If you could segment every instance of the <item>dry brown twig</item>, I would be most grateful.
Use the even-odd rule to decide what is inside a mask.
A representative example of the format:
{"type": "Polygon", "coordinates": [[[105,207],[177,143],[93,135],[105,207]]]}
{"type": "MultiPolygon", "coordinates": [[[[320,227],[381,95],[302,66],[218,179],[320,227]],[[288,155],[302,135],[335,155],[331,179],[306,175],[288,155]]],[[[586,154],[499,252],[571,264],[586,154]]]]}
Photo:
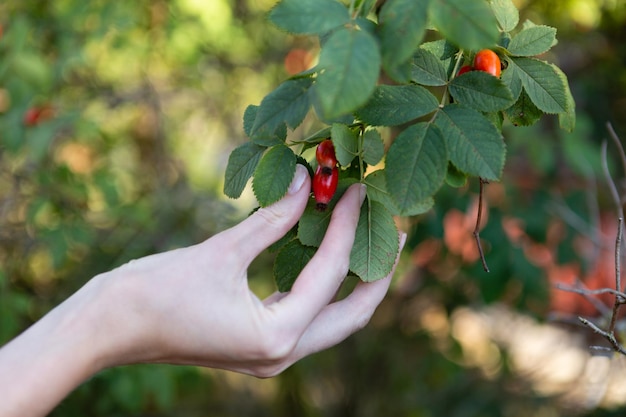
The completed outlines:
{"type": "Polygon", "coordinates": [[[488,184],[488,181],[484,180],[483,178],[479,178],[479,195],[477,215],[476,222],[473,234],[479,253],[483,268],[485,272],[490,272],[489,268],[487,264],[486,260],[482,246],[479,233],[482,221],[483,204],[484,194],[484,185],[488,184]]]}
{"type": "MultiPolygon", "coordinates": [[[[604,330],[588,319],[581,317],[577,317],[581,323],[606,339],[611,346],[613,351],[622,354],[626,356],[626,349],[620,342],[615,333],[616,326],[621,307],[626,303],[626,293],[623,292],[621,281],[622,244],[624,225],[624,211],[622,205],[626,196],[620,197],[618,190],[608,168],[607,151],[607,144],[605,140],[602,145],[602,169],[614,202],[618,221],[614,252],[615,270],[615,289],[605,288],[594,290],[588,289],[580,286],[572,287],[557,284],[558,289],[583,295],[589,299],[593,295],[604,294],[608,293],[614,295],[614,302],[610,314],[610,318],[608,328],[604,330]]],[[[607,130],[619,152],[625,175],[626,177],[626,154],[619,138],[615,132],[611,124],[607,122],[607,130]]],[[[591,348],[597,350],[604,350],[607,349],[599,346],[592,346],[591,348]]]]}

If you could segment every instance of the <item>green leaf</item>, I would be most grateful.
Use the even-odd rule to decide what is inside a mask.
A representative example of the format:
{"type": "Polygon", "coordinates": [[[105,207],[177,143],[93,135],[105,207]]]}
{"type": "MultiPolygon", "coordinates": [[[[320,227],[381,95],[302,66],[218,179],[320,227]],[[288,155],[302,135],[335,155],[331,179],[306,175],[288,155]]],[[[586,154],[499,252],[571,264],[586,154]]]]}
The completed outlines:
{"type": "Polygon", "coordinates": [[[252,129],[258,112],[259,106],[254,105],[250,105],[244,110],[243,123],[243,127],[245,134],[249,137],[251,137],[252,129]]]}
{"type": "Polygon", "coordinates": [[[297,238],[297,232],[298,226],[297,224],[289,230],[286,234],[267,248],[268,252],[272,253],[280,250],[287,244],[293,240],[297,238]]]}
{"type": "Polygon", "coordinates": [[[306,265],[314,256],[317,249],[313,247],[304,245],[295,239],[283,246],[276,256],[274,263],[274,279],[279,292],[288,292],[306,265]]]}
{"type": "Polygon", "coordinates": [[[505,160],[506,150],[502,135],[491,122],[480,113],[475,110],[453,104],[444,107],[437,115],[435,122],[440,129],[446,141],[450,160],[460,171],[489,180],[498,180],[501,175],[505,160]]]}
{"type": "Polygon", "coordinates": [[[459,50],[455,45],[444,39],[424,43],[419,47],[431,53],[440,60],[445,70],[447,79],[451,75],[456,63],[455,57],[459,50]]]}
{"type": "Polygon", "coordinates": [[[378,131],[374,129],[368,129],[363,134],[363,158],[364,162],[370,165],[376,165],[383,158],[385,151],[383,139],[378,131]]]}
{"type": "Polygon", "coordinates": [[[364,182],[367,186],[367,194],[369,199],[383,204],[392,216],[414,216],[422,214],[430,210],[434,205],[434,201],[432,197],[429,197],[424,200],[417,203],[413,206],[404,211],[401,211],[390,195],[387,189],[385,171],[382,169],[373,172],[366,176],[364,182]]]}
{"type": "Polygon", "coordinates": [[[319,211],[316,207],[316,203],[314,199],[309,199],[306,207],[299,221],[298,230],[298,238],[302,244],[315,247],[319,247],[324,237],[331,219],[332,211],[340,198],[345,192],[349,186],[358,181],[351,179],[340,179],[337,189],[335,194],[329,203],[325,211],[319,211]]]}
{"type": "Polygon", "coordinates": [[[335,153],[337,160],[341,166],[348,166],[358,153],[358,149],[357,136],[355,132],[347,126],[342,124],[333,124],[331,128],[331,136],[335,149],[335,153]]]}
{"type": "Polygon", "coordinates": [[[333,29],[348,23],[351,19],[347,8],[342,4],[335,0],[282,0],[269,12],[269,20],[278,27],[288,32],[296,34],[323,34],[333,29]]]}
{"type": "Polygon", "coordinates": [[[294,239],[281,248],[281,250],[277,253],[274,264],[274,276],[278,291],[283,292],[287,292],[291,290],[293,284],[309,261],[312,259],[316,252],[316,247],[306,246],[302,244],[296,239],[294,239]]]}
{"type": "Polygon", "coordinates": [[[258,133],[263,134],[272,134],[283,127],[284,123],[293,130],[300,124],[306,115],[311,105],[309,89],[313,82],[312,78],[299,78],[295,79],[290,79],[284,82],[277,88],[263,99],[256,113],[253,126],[251,130],[251,137],[254,138],[258,133]]]}
{"type": "Polygon", "coordinates": [[[502,81],[509,89],[511,91],[513,100],[517,100],[523,88],[521,79],[518,73],[517,67],[512,61],[508,61],[508,67],[502,71],[501,78],[502,81]]]}
{"type": "Polygon", "coordinates": [[[509,32],[515,29],[519,22],[519,12],[512,0],[490,0],[490,5],[492,9],[500,27],[503,32],[509,32]]]}
{"type": "Polygon", "coordinates": [[[439,104],[435,96],[423,87],[414,84],[398,86],[381,85],[376,88],[372,96],[365,106],[356,111],[357,116],[364,122],[373,126],[392,126],[401,124],[415,119],[430,113],[437,109],[439,104]]]}
{"type": "Polygon", "coordinates": [[[350,256],[350,270],[360,277],[361,281],[370,282],[386,277],[392,270],[399,248],[398,232],[392,216],[383,205],[375,201],[366,200],[362,205],[354,243],[350,256]]]}
{"type": "Polygon", "coordinates": [[[569,132],[574,131],[576,124],[576,113],[575,108],[576,106],[575,101],[570,89],[567,77],[563,71],[559,67],[554,67],[562,81],[565,87],[566,91],[567,104],[565,112],[559,113],[559,124],[561,128],[569,132]]]}
{"type": "Polygon", "coordinates": [[[382,55],[382,60],[383,66],[386,70],[391,71],[409,60],[422,40],[426,30],[428,11],[430,0],[414,1],[416,0],[387,0],[383,5],[379,14],[379,33],[382,55]]]}
{"type": "Polygon", "coordinates": [[[254,177],[252,183],[253,191],[261,207],[265,207],[279,200],[285,195],[293,177],[295,172],[296,160],[296,156],[290,148],[283,144],[279,144],[269,149],[262,157],[254,173],[254,177]]]}
{"type": "Polygon", "coordinates": [[[524,88],[535,105],[543,112],[553,114],[567,112],[568,101],[565,84],[554,66],[543,61],[531,58],[519,57],[512,60],[517,67],[517,72],[522,82],[524,88]]]}
{"type": "Polygon", "coordinates": [[[448,78],[447,71],[441,60],[436,57],[432,52],[422,48],[418,48],[413,58],[412,65],[411,80],[419,84],[429,86],[441,86],[446,85],[448,78]]]}
{"type": "Polygon", "coordinates": [[[505,110],[505,113],[510,122],[515,126],[530,126],[537,122],[542,116],[543,112],[537,108],[524,90],[523,90],[515,104],[509,108],[505,110]]]}
{"type": "Polygon", "coordinates": [[[257,145],[251,142],[247,142],[233,150],[229,156],[229,158],[225,173],[224,194],[231,198],[239,198],[248,181],[253,174],[263,154],[265,148],[257,145]]]}
{"type": "Polygon", "coordinates": [[[499,38],[499,31],[497,22],[492,10],[485,0],[435,0],[431,2],[430,13],[431,21],[435,28],[442,33],[444,37],[462,49],[475,50],[492,47],[496,44],[499,38]]]}
{"type": "Polygon", "coordinates": [[[314,87],[321,117],[329,119],[351,113],[366,102],[373,92],[376,86],[380,69],[380,51],[376,40],[369,33],[352,28],[341,28],[332,34],[324,45],[320,54],[319,63],[320,72],[314,87]]]}
{"type": "Polygon", "coordinates": [[[445,142],[438,128],[434,125],[426,123],[419,123],[409,127],[399,134],[387,152],[385,170],[387,189],[392,198],[401,212],[405,211],[433,195],[442,185],[446,174],[448,159],[445,142]]]}
{"type": "Polygon", "coordinates": [[[460,171],[451,163],[449,163],[446,175],[445,182],[452,187],[459,188],[464,186],[467,184],[468,176],[464,173],[460,171]]]}
{"type": "Polygon", "coordinates": [[[509,45],[508,50],[512,56],[532,56],[539,55],[549,50],[556,42],[556,29],[552,27],[540,25],[530,27],[521,31],[513,37],[509,45]]]}
{"type": "Polygon", "coordinates": [[[493,112],[505,109],[511,106],[515,101],[512,96],[512,94],[503,81],[483,71],[472,71],[454,78],[450,84],[450,91],[456,102],[483,112],[493,112]]]}

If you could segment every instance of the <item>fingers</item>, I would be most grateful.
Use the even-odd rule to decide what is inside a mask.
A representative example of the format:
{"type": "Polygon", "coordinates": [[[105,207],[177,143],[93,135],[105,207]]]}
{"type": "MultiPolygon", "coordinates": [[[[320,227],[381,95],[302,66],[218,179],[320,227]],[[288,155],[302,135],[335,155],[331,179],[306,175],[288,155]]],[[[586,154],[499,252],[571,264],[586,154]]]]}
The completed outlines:
{"type": "Polygon", "coordinates": [[[285,197],[279,201],[267,207],[261,208],[245,220],[222,234],[224,250],[234,249],[242,259],[242,263],[246,266],[266,248],[283,236],[293,227],[301,216],[306,206],[310,191],[310,179],[307,168],[297,163],[294,177],[285,197]]]}
{"type": "Polygon", "coordinates": [[[348,272],[350,254],[353,244],[360,211],[360,207],[365,195],[364,185],[358,184],[349,188],[335,207],[332,214],[331,221],[321,245],[316,253],[303,270],[293,286],[288,296],[272,306],[277,314],[281,315],[280,320],[291,324],[291,328],[303,331],[315,317],[330,301],[348,272]]]}
{"type": "MultiPolygon", "coordinates": [[[[296,361],[308,355],[331,347],[339,343],[355,332],[366,326],[387,292],[399,258],[399,253],[392,271],[386,278],[369,283],[359,282],[351,294],[342,300],[326,306],[317,316],[307,329],[298,342],[292,354],[291,360],[296,361]]],[[[400,253],[406,241],[406,236],[403,232],[400,237],[400,253]]]]}

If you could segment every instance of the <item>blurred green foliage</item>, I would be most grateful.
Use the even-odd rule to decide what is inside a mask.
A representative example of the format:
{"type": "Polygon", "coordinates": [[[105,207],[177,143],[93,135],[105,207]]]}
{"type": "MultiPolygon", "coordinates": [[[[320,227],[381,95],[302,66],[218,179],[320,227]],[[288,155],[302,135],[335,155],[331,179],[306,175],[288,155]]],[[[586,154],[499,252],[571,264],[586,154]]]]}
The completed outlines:
{"type": "MultiPolygon", "coordinates": [[[[132,259],[199,241],[241,219],[254,204],[249,197],[238,206],[222,197],[222,180],[228,153],[244,140],[241,120],[247,104],[256,104],[288,75],[282,61],[292,48],[316,49],[304,40],[279,33],[265,20],[274,0],[137,0],[133,2],[4,0],[0,6],[0,344],[9,340],[95,275],[132,259]],[[32,108],[45,109],[38,123],[25,123],[24,115],[32,108]]],[[[402,225],[411,232],[398,280],[370,327],[335,348],[303,360],[275,379],[262,380],[221,372],[170,366],[134,366],[104,371],[77,389],[52,415],[221,416],[476,416],[571,415],[554,399],[532,395],[532,389],[507,368],[505,351],[497,374],[488,377],[458,360],[464,352],[451,335],[443,337],[450,345],[442,350],[434,333],[419,325],[421,306],[432,303],[450,315],[457,307],[499,301],[542,320],[549,310],[549,289],[545,272],[508,238],[503,226],[507,219],[519,219],[533,242],[546,243],[555,213],[549,209],[557,196],[584,219],[592,219],[586,192],[590,182],[599,177],[599,141],[607,136],[604,124],[609,120],[624,139],[626,133],[626,5],[620,0],[519,0],[523,18],[557,27],[559,43],[547,58],[558,62],[568,76],[578,105],[578,128],[571,134],[561,133],[551,117],[530,129],[507,128],[508,162],[502,185],[488,185],[489,219],[482,232],[491,273],[484,273],[479,261],[468,261],[445,244],[444,222],[454,210],[466,214],[476,198],[477,184],[441,191],[434,211],[402,225]],[[424,263],[415,261],[422,243],[431,242],[439,250],[424,263]]],[[[578,259],[574,243],[577,231],[567,225],[559,243],[557,257],[560,264],[578,259]]],[[[271,290],[268,254],[253,265],[252,282],[261,292],[271,290]]],[[[598,207],[611,207],[607,192],[599,185],[598,207]]],[[[589,415],[621,415],[619,411],[597,411],[589,415]]]]}

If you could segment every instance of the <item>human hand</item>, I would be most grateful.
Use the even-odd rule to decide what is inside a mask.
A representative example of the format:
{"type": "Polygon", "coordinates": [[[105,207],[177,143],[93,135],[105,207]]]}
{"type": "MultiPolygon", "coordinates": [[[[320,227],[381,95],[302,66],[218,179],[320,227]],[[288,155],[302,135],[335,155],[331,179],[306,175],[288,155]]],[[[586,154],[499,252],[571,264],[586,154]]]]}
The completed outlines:
{"type": "Polygon", "coordinates": [[[116,332],[107,332],[101,345],[106,346],[102,363],[107,366],[138,362],[161,362],[198,365],[232,370],[263,377],[275,375],[302,357],[335,345],[366,324],[388,289],[391,277],[372,283],[359,283],[351,294],[341,301],[331,302],[348,271],[349,257],[353,242],[361,204],[365,195],[364,185],[355,185],[349,188],[333,211],[331,223],[320,248],[302,272],[289,293],[276,293],[262,301],[250,291],[247,281],[247,267],[265,248],[285,234],[299,219],[309,198],[310,180],[305,168],[299,165],[286,197],[272,206],[260,209],[241,223],[197,245],[136,260],[99,277],[95,282],[114,304],[108,307],[107,321],[116,332]]]}

